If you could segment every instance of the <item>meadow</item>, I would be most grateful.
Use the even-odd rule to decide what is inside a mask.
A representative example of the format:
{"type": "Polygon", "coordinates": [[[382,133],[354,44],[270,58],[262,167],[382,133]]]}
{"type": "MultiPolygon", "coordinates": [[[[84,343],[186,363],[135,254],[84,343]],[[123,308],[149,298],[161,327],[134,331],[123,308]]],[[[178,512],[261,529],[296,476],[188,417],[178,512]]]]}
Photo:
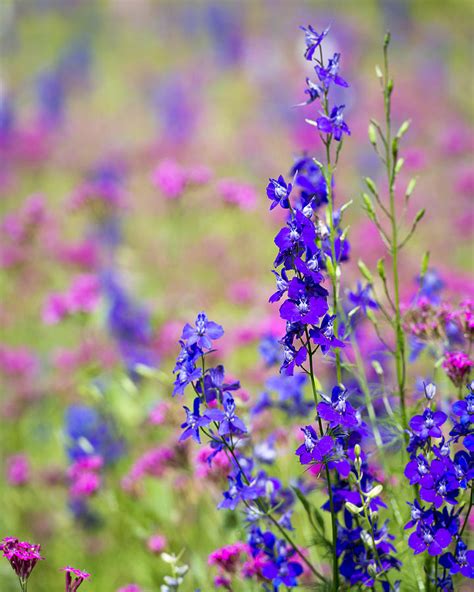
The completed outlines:
{"type": "Polygon", "coordinates": [[[0,3],[0,536],[0,592],[48,592],[171,592],[315,590],[323,591],[444,592],[472,590],[474,506],[473,199],[474,6],[469,0],[292,1],[6,0],[0,3]]]}

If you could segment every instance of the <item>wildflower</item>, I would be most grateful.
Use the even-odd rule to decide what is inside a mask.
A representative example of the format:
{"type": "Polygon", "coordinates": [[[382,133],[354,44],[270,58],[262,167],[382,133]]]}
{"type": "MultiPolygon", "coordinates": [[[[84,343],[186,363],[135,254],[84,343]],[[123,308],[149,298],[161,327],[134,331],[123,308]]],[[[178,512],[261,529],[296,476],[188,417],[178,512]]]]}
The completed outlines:
{"type": "Polygon", "coordinates": [[[317,404],[317,409],[318,413],[322,420],[328,421],[331,427],[342,426],[340,427],[348,428],[357,426],[359,422],[355,410],[347,400],[349,393],[345,387],[341,386],[335,386],[332,391],[331,397],[321,394],[323,401],[317,404]]]}
{"type": "Polygon", "coordinates": [[[192,436],[195,441],[199,443],[201,442],[200,437],[200,428],[209,425],[211,418],[205,414],[201,417],[200,412],[200,407],[201,403],[199,397],[194,398],[193,411],[191,411],[188,407],[184,406],[186,413],[186,421],[181,426],[184,430],[179,440],[179,441],[183,441],[192,436]]]}
{"type": "Polygon", "coordinates": [[[224,412],[217,409],[211,409],[206,412],[207,416],[211,418],[212,420],[220,423],[218,432],[221,437],[229,434],[235,434],[239,435],[243,433],[247,432],[247,428],[241,419],[235,415],[236,404],[233,398],[229,392],[224,392],[223,402],[224,412]]]}
{"type": "Polygon", "coordinates": [[[196,326],[192,327],[190,324],[186,324],[183,330],[182,337],[188,347],[196,344],[199,348],[206,349],[211,349],[213,340],[219,339],[224,333],[222,326],[212,321],[208,321],[206,313],[202,312],[197,315],[196,322],[196,326]]]}
{"type": "Polygon", "coordinates": [[[463,385],[467,379],[474,364],[474,362],[465,353],[458,351],[453,352],[448,352],[445,354],[445,358],[443,362],[443,368],[445,369],[448,376],[455,386],[459,387],[463,385]]]}
{"type": "Polygon", "coordinates": [[[410,536],[408,540],[408,544],[414,551],[414,555],[427,551],[429,555],[436,556],[441,555],[444,549],[445,549],[451,544],[452,536],[446,528],[439,528],[435,526],[431,526],[420,521],[415,531],[410,536]]]}
{"type": "Polygon", "coordinates": [[[423,439],[427,439],[428,437],[437,438],[441,437],[442,433],[440,427],[444,424],[447,419],[446,414],[440,411],[433,411],[427,407],[422,415],[415,415],[410,421],[410,426],[414,434],[423,439]]]}
{"type": "Polygon", "coordinates": [[[345,347],[344,342],[337,338],[334,333],[334,328],[333,321],[337,317],[326,314],[321,323],[320,327],[313,327],[310,331],[310,336],[313,342],[321,347],[321,351],[325,354],[331,348],[340,348],[345,347]]]}
{"type": "Polygon", "coordinates": [[[361,283],[362,282],[357,282],[357,291],[349,291],[349,299],[354,306],[360,308],[365,316],[367,315],[367,308],[375,309],[379,307],[376,302],[370,295],[372,288],[371,284],[366,284],[364,288],[361,283]]]}
{"type": "Polygon", "coordinates": [[[349,84],[338,74],[340,57],[340,53],[335,53],[328,61],[326,69],[319,65],[316,65],[315,70],[319,78],[323,85],[326,90],[330,87],[331,83],[335,84],[342,87],[349,87],[349,84]]]}
{"type": "Polygon", "coordinates": [[[10,485],[15,486],[21,486],[27,484],[30,479],[30,464],[28,458],[23,454],[16,455],[13,455],[7,458],[7,480],[10,485]]]}
{"type": "Polygon", "coordinates": [[[459,538],[456,545],[455,553],[448,552],[440,557],[439,562],[442,566],[449,570],[452,575],[459,573],[466,578],[474,579],[474,550],[468,550],[466,544],[459,538]]]}
{"type": "Polygon", "coordinates": [[[270,208],[272,210],[279,205],[284,209],[288,209],[290,206],[289,197],[291,193],[292,189],[292,183],[287,184],[281,174],[277,180],[270,177],[269,183],[266,190],[268,198],[272,201],[270,208]]]}
{"type": "Polygon", "coordinates": [[[334,106],[329,115],[329,116],[324,115],[318,118],[316,121],[307,120],[309,124],[315,125],[318,129],[324,133],[331,134],[333,135],[336,141],[341,141],[343,132],[344,134],[351,135],[349,128],[343,118],[343,111],[346,105],[341,105],[337,106],[334,106]]]}
{"type": "Polygon", "coordinates": [[[9,561],[11,566],[19,579],[22,586],[26,583],[37,562],[44,559],[40,553],[40,545],[36,545],[25,541],[19,541],[19,539],[12,537],[6,537],[0,544],[0,550],[5,558],[9,561]]]}
{"type": "Polygon", "coordinates": [[[304,31],[305,35],[306,50],[304,55],[307,60],[312,61],[315,50],[319,47],[323,40],[329,32],[329,26],[319,34],[310,24],[307,28],[300,25],[300,29],[304,31]]]}
{"type": "Polygon", "coordinates": [[[90,576],[90,574],[84,571],[67,566],[61,569],[66,573],[66,592],[76,592],[84,580],[88,579],[90,576]]]}

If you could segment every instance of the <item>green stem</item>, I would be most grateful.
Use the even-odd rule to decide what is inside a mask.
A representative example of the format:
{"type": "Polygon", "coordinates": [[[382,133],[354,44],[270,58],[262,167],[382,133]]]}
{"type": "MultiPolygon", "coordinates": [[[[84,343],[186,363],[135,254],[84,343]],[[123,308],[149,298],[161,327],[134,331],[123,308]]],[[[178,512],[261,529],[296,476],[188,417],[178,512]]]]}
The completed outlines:
{"type": "MultiPolygon", "coordinates": [[[[336,552],[337,532],[337,525],[336,514],[334,510],[334,504],[330,472],[326,463],[325,466],[325,472],[327,483],[330,508],[332,533],[333,561],[333,588],[334,592],[338,592],[339,588],[339,575],[338,560],[336,552]]],[[[316,406],[318,402],[317,392],[314,375],[313,359],[309,339],[309,334],[307,329],[305,329],[309,359],[309,372],[312,388],[313,396],[316,406]]],[[[318,415],[319,430],[322,437],[323,434],[323,428],[321,420],[318,415]]]]}
{"type": "Polygon", "coordinates": [[[395,310],[395,319],[394,323],[395,329],[396,347],[395,351],[396,371],[403,427],[406,431],[408,427],[405,396],[406,363],[405,348],[405,341],[401,319],[398,259],[399,252],[398,237],[398,228],[397,224],[394,187],[396,175],[396,153],[392,154],[391,109],[391,96],[393,84],[389,77],[388,54],[389,37],[387,37],[384,46],[384,100],[386,129],[385,134],[386,141],[385,145],[386,167],[389,190],[389,205],[391,228],[391,241],[392,271],[394,291],[394,297],[393,302],[395,310]]]}
{"type": "Polygon", "coordinates": [[[468,508],[463,525],[458,536],[461,537],[465,529],[466,525],[467,525],[471,510],[474,504],[474,485],[471,485],[470,500],[468,508]]]}

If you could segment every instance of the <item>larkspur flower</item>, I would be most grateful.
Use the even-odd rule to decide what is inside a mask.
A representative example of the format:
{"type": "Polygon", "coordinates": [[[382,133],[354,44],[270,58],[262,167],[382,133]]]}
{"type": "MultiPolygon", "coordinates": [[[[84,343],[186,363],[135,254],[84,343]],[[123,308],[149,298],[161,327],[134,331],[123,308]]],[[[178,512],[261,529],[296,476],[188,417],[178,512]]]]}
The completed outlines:
{"type": "Polygon", "coordinates": [[[186,421],[180,426],[184,430],[178,441],[183,441],[191,437],[197,442],[201,443],[200,434],[200,428],[208,426],[212,419],[205,414],[201,417],[200,412],[200,408],[201,402],[199,397],[195,397],[193,405],[193,410],[191,411],[188,407],[184,406],[186,413],[186,421]]]}
{"type": "Polygon", "coordinates": [[[281,174],[278,179],[270,178],[266,190],[267,196],[272,202],[270,208],[272,210],[279,205],[284,209],[288,209],[290,206],[289,197],[292,190],[292,184],[285,181],[284,177],[281,174]]]}
{"type": "Polygon", "coordinates": [[[421,499],[434,505],[437,509],[441,507],[444,502],[452,504],[456,504],[459,493],[459,485],[451,461],[443,461],[436,459],[431,462],[429,472],[420,479],[420,495],[421,499]]]}
{"type": "Polygon", "coordinates": [[[439,560],[440,565],[446,568],[453,575],[458,573],[467,578],[474,579],[474,550],[469,550],[464,542],[459,538],[456,545],[455,554],[449,552],[441,556],[439,560]]]}
{"type": "Polygon", "coordinates": [[[331,397],[321,394],[323,401],[317,404],[317,409],[318,413],[321,418],[329,423],[331,427],[342,426],[340,427],[349,428],[357,426],[359,422],[355,410],[347,400],[349,393],[345,387],[341,386],[335,386],[332,391],[331,397]]]}
{"type": "Polygon", "coordinates": [[[349,87],[349,85],[345,79],[344,79],[338,74],[340,58],[340,53],[335,53],[332,58],[329,59],[326,68],[324,68],[320,65],[316,65],[315,70],[317,74],[319,79],[323,85],[326,90],[333,83],[342,87],[349,87]]]}
{"type": "Polygon", "coordinates": [[[233,398],[229,392],[225,392],[223,398],[223,405],[224,411],[217,409],[209,409],[205,414],[214,421],[220,422],[218,431],[220,436],[225,436],[231,434],[239,435],[247,432],[247,428],[243,422],[235,413],[236,406],[233,398]]]}
{"type": "Polygon", "coordinates": [[[362,311],[364,315],[367,315],[367,309],[377,309],[378,307],[377,303],[371,296],[372,287],[371,284],[367,284],[363,287],[360,281],[357,284],[357,290],[350,291],[348,295],[350,301],[354,307],[359,307],[362,311]]]}
{"type": "Polygon", "coordinates": [[[451,544],[452,536],[448,530],[444,528],[439,528],[425,524],[420,521],[415,531],[409,536],[408,543],[413,550],[415,555],[427,551],[430,556],[438,556],[451,544]]]}
{"type": "Polygon", "coordinates": [[[422,415],[415,415],[410,421],[410,427],[415,435],[416,435],[423,439],[427,439],[428,437],[437,438],[441,437],[442,433],[440,427],[446,422],[447,418],[446,414],[440,411],[433,411],[429,408],[426,408],[422,415]]]}
{"type": "Polygon", "coordinates": [[[206,313],[202,312],[197,315],[197,316],[194,328],[190,324],[186,324],[183,330],[181,339],[186,342],[187,346],[191,346],[195,344],[202,349],[212,349],[212,340],[216,340],[223,336],[224,332],[222,326],[212,321],[208,321],[206,313]]]}
{"type": "Polygon", "coordinates": [[[334,321],[336,317],[335,315],[330,315],[326,314],[323,318],[319,327],[313,327],[309,333],[313,343],[320,346],[324,355],[331,348],[341,348],[345,347],[344,342],[337,338],[334,332],[334,321]]]}
{"type": "Polygon", "coordinates": [[[311,124],[316,126],[321,132],[332,135],[336,141],[341,141],[343,134],[351,135],[350,130],[344,120],[343,113],[345,105],[333,106],[329,116],[323,115],[315,121],[306,120],[311,124]]]}
{"type": "Polygon", "coordinates": [[[319,33],[310,25],[307,27],[300,26],[300,29],[304,31],[305,35],[306,50],[304,55],[307,60],[310,61],[312,60],[315,51],[321,44],[323,40],[329,32],[329,26],[320,33],[319,33]]]}

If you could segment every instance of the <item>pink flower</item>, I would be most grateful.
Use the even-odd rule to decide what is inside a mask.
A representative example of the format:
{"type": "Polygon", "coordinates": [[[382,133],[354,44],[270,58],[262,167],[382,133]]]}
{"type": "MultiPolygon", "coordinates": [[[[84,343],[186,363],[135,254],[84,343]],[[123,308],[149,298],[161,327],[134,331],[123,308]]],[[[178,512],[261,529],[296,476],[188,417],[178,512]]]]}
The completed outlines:
{"type": "Polygon", "coordinates": [[[164,401],[157,404],[151,411],[148,418],[149,422],[154,425],[160,425],[164,423],[166,419],[166,416],[170,408],[170,403],[164,401]]]}
{"type": "Polygon", "coordinates": [[[95,473],[85,471],[87,472],[80,473],[75,479],[71,487],[70,492],[73,497],[89,497],[93,495],[100,487],[101,481],[101,477],[95,473]]]}
{"type": "Polygon", "coordinates": [[[42,319],[45,324],[56,324],[70,314],[70,307],[67,295],[59,293],[54,293],[49,295],[43,308],[42,319]]]}
{"type": "Polygon", "coordinates": [[[142,592],[142,588],[136,584],[129,584],[125,586],[118,589],[117,592],[142,592]]]}
{"type": "Polygon", "coordinates": [[[195,165],[188,168],[186,172],[187,181],[189,184],[202,185],[208,183],[212,177],[212,171],[208,167],[201,165],[195,165]]]}
{"type": "Polygon", "coordinates": [[[30,479],[30,467],[28,459],[24,454],[12,455],[7,460],[7,480],[10,485],[15,486],[19,486],[27,484],[30,479]]]}
{"type": "Polygon", "coordinates": [[[35,545],[25,541],[19,541],[19,539],[12,537],[6,537],[0,544],[0,550],[5,558],[7,558],[11,566],[20,580],[24,582],[28,579],[37,562],[43,558],[40,554],[40,545],[35,545]]]}
{"type": "Polygon", "coordinates": [[[458,387],[462,386],[468,377],[471,369],[474,363],[464,352],[457,351],[459,352],[448,352],[445,354],[445,358],[442,365],[454,385],[458,387]]]}
{"type": "Polygon", "coordinates": [[[67,292],[50,294],[43,309],[42,321],[48,324],[55,324],[71,314],[80,313],[89,313],[93,311],[99,302],[100,294],[100,285],[96,276],[92,274],[82,274],[75,278],[67,292]]]}
{"type": "Polygon", "coordinates": [[[152,175],[152,181],[156,188],[160,190],[167,199],[175,199],[180,197],[185,189],[186,181],[186,172],[178,163],[170,159],[167,159],[162,161],[154,171],[152,175]]]}
{"type": "Polygon", "coordinates": [[[167,545],[167,540],[165,536],[157,534],[155,534],[148,539],[147,544],[149,550],[153,553],[158,554],[164,551],[167,545]]]}
{"type": "Polygon", "coordinates": [[[76,592],[82,582],[90,577],[90,574],[84,571],[67,566],[61,569],[60,571],[64,571],[66,574],[66,592],[76,592]]]}
{"type": "Polygon", "coordinates": [[[222,179],[217,186],[218,191],[225,202],[232,205],[236,205],[244,210],[254,210],[257,200],[257,194],[255,190],[251,185],[239,182],[232,179],[222,179]]]}

